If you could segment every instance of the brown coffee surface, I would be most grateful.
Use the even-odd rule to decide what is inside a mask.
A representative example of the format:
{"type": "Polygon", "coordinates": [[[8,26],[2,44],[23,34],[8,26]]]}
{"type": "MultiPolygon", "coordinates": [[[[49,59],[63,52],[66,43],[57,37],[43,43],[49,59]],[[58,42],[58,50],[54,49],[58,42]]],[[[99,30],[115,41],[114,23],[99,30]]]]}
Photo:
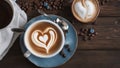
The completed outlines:
{"type": "Polygon", "coordinates": [[[10,6],[6,1],[2,0],[0,0],[0,29],[3,28],[8,25],[11,21],[13,16],[13,12],[11,7],[10,6]]]}
{"type": "Polygon", "coordinates": [[[30,45],[35,52],[45,55],[48,55],[55,52],[57,50],[58,50],[61,45],[62,41],[62,36],[60,31],[57,27],[50,23],[42,22],[43,23],[39,23],[32,28],[29,33],[28,37],[30,45]],[[57,36],[56,41],[54,39],[54,44],[52,44],[52,46],[49,51],[49,53],[47,53],[45,48],[37,46],[34,42],[33,42],[31,37],[34,32],[34,30],[35,32],[36,30],[41,32],[37,32],[40,34],[37,36],[37,38],[41,43],[46,44],[47,47],[50,42],[51,38],[51,36],[49,32],[50,30],[52,30],[47,28],[50,28],[54,29],[56,33],[55,36],[56,38],[57,36]],[[40,41],[39,37],[40,39],[40,35],[42,37],[43,35],[43,38],[46,34],[48,36],[48,40],[45,42],[47,43],[45,43],[41,41],[40,41]],[[45,29],[49,29],[47,30],[45,29]]]}

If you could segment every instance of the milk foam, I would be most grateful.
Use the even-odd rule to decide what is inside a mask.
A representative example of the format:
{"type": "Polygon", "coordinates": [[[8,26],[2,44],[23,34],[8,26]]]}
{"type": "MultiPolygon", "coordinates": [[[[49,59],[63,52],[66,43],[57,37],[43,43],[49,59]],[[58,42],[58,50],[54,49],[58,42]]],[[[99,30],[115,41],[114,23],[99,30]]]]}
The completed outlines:
{"type": "Polygon", "coordinates": [[[49,27],[45,29],[46,30],[42,32],[41,30],[35,30],[32,34],[31,39],[36,46],[44,48],[46,51],[46,53],[49,53],[49,51],[54,45],[57,39],[57,34],[55,30],[53,28],[49,27]],[[50,36],[51,37],[48,37],[48,33],[50,36]],[[48,44],[46,43],[48,40],[48,44]]]}
{"type": "Polygon", "coordinates": [[[94,16],[94,14],[96,11],[96,9],[94,3],[90,0],[84,0],[84,2],[80,1],[75,3],[74,7],[76,12],[80,18],[82,18],[84,20],[88,19],[94,16]]]}

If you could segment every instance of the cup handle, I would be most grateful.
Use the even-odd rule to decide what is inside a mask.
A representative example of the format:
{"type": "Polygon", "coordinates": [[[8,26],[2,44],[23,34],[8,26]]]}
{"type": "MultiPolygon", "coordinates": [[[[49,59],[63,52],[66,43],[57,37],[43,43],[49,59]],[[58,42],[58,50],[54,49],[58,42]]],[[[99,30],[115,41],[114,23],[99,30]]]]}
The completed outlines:
{"type": "Polygon", "coordinates": [[[26,51],[24,54],[24,57],[28,58],[31,54],[31,52],[30,51],[26,51]]]}

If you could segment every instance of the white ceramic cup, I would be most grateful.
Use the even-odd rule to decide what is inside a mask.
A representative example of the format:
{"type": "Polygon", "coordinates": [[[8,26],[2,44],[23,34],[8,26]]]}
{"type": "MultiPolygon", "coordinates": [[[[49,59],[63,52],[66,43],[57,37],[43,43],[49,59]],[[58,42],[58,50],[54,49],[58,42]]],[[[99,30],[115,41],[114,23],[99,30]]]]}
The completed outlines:
{"type": "Polygon", "coordinates": [[[65,38],[64,33],[60,26],[52,21],[48,20],[41,20],[37,21],[33,23],[29,26],[28,27],[25,32],[24,35],[24,43],[25,47],[29,50],[25,52],[27,53],[24,54],[25,57],[28,57],[32,54],[38,57],[43,58],[48,58],[52,57],[56,55],[61,51],[63,47],[65,42],[65,38]],[[31,47],[31,46],[28,42],[28,36],[29,32],[31,29],[32,28],[37,24],[42,23],[44,22],[49,23],[50,23],[58,28],[61,34],[62,38],[61,45],[58,49],[59,50],[55,50],[57,51],[53,53],[48,55],[43,55],[34,51],[31,47]]]}
{"type": "Polygon", "coordinates": [[[26,13],[22,10],[21,9],[17,4],[15,1],[17,0],[5,0],[10,6],[11,7],[13,12],[13,16],[11,21],[9,25],[4,28],[8,28],[7,27],[19,28],[23,27],[27,21],[27,17],[26,13]]]}
{"type": "Polygon", "coordinates": [[[12,28],[20,28],[24,27],[24,26],[27,21],[27,16],[25,12],[17,5],[16,0],[5,0],[7,4],[8,3],[9,4],[13,12],[13,15],[11,21],[8,25],[3,28],[0,29],[0,60],[4,59],[3,58],[7,53],[12,46],[14,42],[19,35],[14,33],[14,32],[11,31],[12,28]]]}

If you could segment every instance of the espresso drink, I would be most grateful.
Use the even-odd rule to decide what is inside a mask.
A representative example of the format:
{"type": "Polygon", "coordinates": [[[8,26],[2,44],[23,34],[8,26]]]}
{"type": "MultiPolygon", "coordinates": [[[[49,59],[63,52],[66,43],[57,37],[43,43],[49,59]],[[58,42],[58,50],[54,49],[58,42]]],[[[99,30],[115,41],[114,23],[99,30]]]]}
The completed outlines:
{"type": "Polygon", "coordinates": [[[30,47],[31,48],[33,48],[31,49],[35,51],[34,52],[44,55],[49,55],[55,52],[60,48],[62,41],[62,35],[59,29],[54,25],[50,23],[46,22],[40,22],[42,23],[38,23],[33,26],[28,30],[30,31],[27,31],[27,36],[26,34],[27,38],[26,36],[27,39],[25,40],[29,43],[30,47]]]}
{"type": "Polygon", "coordinates": [[[6,26],[11,22],[13,14],[12,8],[10,6],[5,0],[0,0],[0,29],[5,27],[6,26]]]}
{"type": "Polygon", "coordinates": [[[74,0],[73,4],[72,5],[72,12],[75,17],[80,21],[84,23],[94,22],[97,17],[99,13],[100,7],[99,9],[99,5],[97,0],[74,0]]]}

